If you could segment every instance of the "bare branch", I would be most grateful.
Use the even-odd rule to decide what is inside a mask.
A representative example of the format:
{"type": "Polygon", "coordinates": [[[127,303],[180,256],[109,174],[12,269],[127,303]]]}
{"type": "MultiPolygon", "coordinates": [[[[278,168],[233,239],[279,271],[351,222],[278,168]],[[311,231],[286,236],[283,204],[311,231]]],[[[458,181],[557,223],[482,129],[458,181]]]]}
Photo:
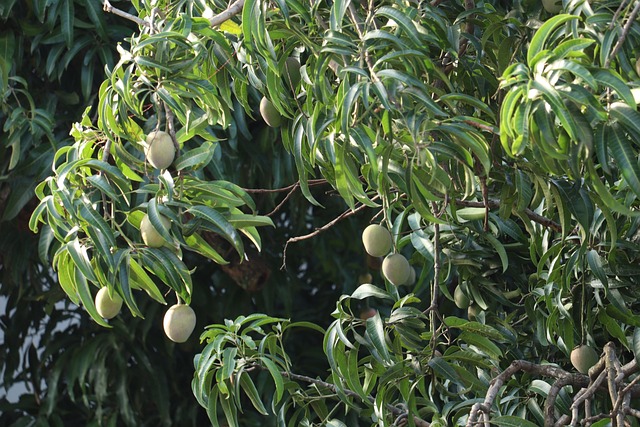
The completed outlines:
{"type": "Polygon", "coordinates": [[[623,10],[627,5],[627,0],[623,0],[620,4],[613,17],[609,25],[609,29],[613,29],[614,26],[616,22],[618,22],[619,17],[623,10]]]}
{"type": "Polygon", "coordinates": [[[544,409],[544,420],[545,426],[550,426],[554,425],[554,415],[556,399],[563,387],[571,384],[572,379],[568,376],[564,378],[561,378],[554,382],[550,388],[545,402],[544,409]]]}
{"type": "Polygon", "coordinates": [[[109,0],[103,0],[103,8],[105,12],[113,14],[124,18],[134,22],[142,26],[150,27],[150,23],[138,17],[123,11],[119,9],[115,8],[111,5],[109,0]]]}
{"type": "Polygon", "coordinates": [[[604,64],[604,68],[608,68],[612,60],[616,57],[632,27],[640,10],[640,1],[636,3],[634,8],[630,14],[619,38],[616,44],[607,58],[604,64]]]}
{"type": "Polygon", "coordinates": [[[282,207],[295,192],[299,187],[299,183],[296,183],[290,190],[284,198],[267,216],[271,216],[278,212],[282,207]]]}
{"type": "Polygon", "coordinates": [[[342,220],[349,217],[354,215],[368,206],[363,204],[353,210],[348,210],[344,212],[334,219],[323,226],[316,229],[312,232],[305,235],[289,238],[285,244],[283,252],[283,263],[281,268],[284,269],[286,268],[286,254],[287,248],[289,244],[312,238],[323,232],[327,230],[342,220]]]}
{"type": "Polygon", "coordinates": [[[474,404],[471,410],[467,423],[467,427],[475,427],[480,417],[484,414],[489,415],[492,406],[501,388],[507,380],[520,371],[527,372],[539,376],[561,379],[571,385],[584,387],[589,384],[589,377],[582,374],[571,373],[552,365],[541,365],[531,362],[523,360],[516,360],[500,374],[492,380],[486,394],[484,402],[474,404]]]}
{"type": "Polygon", "coordinates": [[[246,0],[237,0],[230,5],[227,9],[209,19],[211,26],[214,27],[219,25],[228,20],[232,17],[240,13],[241,13],[243,7],[246,0]]]}
{"type": "MultiPolygon", "coordinates": [[[[258,194],[271,193],[287,192],[292,190],[292,189],[300,186],[300,182],[298,180],[297,182],[288,186],[274,189],[251,189],[243,188],[244,191],[248,193],[258,194]]],[[[308,181],[308,185],[311,186],[319,185],[328,183],[327,179],[314,179],[308,181]]]]}

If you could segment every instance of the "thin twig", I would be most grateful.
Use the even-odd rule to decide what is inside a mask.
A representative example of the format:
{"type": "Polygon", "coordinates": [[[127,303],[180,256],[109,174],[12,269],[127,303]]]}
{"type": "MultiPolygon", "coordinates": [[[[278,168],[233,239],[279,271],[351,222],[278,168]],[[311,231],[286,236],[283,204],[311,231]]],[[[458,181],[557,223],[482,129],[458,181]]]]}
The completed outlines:
{"type": "Polygon", "coordinates": [[[134,22],[142,26],[150,27],[150,23],[138,17],[123,11],[119,9],[115,8],[111,5],[109,0],[103,0],[103,8],[105,12],[113,14],[124,18],[134,22]]]}
{"type": "Polygon", "coordinates": [[[614,26],[623,10],[626,6],[627,4],[627,0],[623,0],[620,4],[613,17],[609,25],[609,29],[613,29],[614,26]]]}
{"type": "Polygon", "coordinates": [[[321,227],[317,228],[312,232],[305,235],[289,238],[285,244],[283,252],[283,263],[281,269],[286,269],[286,254],[287,248],[289,244],[305,240],[312,238],[325,231],[332,227],[339,222],[344,219],[354,215],[368,206],[363,204],[358,207],[352,210],[347,210],[331,221],[321,227]]]}
{"type": "MultiPolygon", "coordinates": [[[[292,184],[285,187],[278,188],[274,189],[255,189],[243,188],[243,191],[250,193],[257,194],[274,193],[287,192],[296,187],[300,187],[300,182],[298,181],[292,184]]],[[[308,181],[308,186],[321,185],[329,182],[325,179],[313,179],[308,181]]]]}
{"type": "MultiPolygon", "coordinates": [[[[433,274],[434,276],[432,290],[432,296],[429,311],[429,318],[431,330],[433,334],[430,341],[431,348],[435,349],[437,341],[436,332],[437,327],[436,323],[438,319],[439,280],[441,267],[440,260],[440,228],[438,223],[434,223],[434,242],[433,246],[434,248],[433,255],[434,259],[433,274]]],[[[432,204],[432,209],[436,212],[437,205],[434,201],[432,204]]]]}
{"type": "Polygon", "coordinates": [[[487,125],[473,121],[474,120],[463,120],[463,123],[481,130],[484,131],[488,132],[492,134],[497,135],[499,134],[499,129],[495,126],[487,125]]]}
{"type": "Polygon", "coordinates": [[[296,183],[290,190],[284,198],[267,216],[271,216],[278,212],[284,205],[288,200],[296,191],[299,187],[299,183],[296,183]]]}
{"type": "Polygon", "coordinates": [[[227,9],[209,19],[211,26],[214,27],[219,25],[228,20],[232,17],[238,14],[242,11],[245,1],[246,0],[237,0],[230,5],[227,9]]]}
{"type": "Polygon", "coordinates": [[[616,57],[618,52],[621,48],[636,19],[637,16],[640,11],[640,1],[638,1],[629,16],[621,34],[616,44],[610,54],[607,58],[604,64],[604,68],[608,68],[612,60],[616,57]]]}

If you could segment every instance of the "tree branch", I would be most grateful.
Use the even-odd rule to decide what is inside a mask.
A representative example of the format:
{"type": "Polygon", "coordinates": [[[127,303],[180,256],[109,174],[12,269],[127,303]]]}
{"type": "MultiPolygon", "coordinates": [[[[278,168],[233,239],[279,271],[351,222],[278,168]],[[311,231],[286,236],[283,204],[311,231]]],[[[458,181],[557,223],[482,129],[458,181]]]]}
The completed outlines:
{"type": "Polygon", "coordinates": [[[477,403],[473,405],[467,423],[467,427],[475,427],[478,422],[480,416],[484,414],[489,415],[494,401],[505,382],[518,372],[522,371],[539,376],[550,377],[565,381],[569,384],[576,386],[587,386],[589,383],[589,377],[582,374],[571,373],[552,365],[541,365],[531,362],[523,360],[516,360],[506,369],[500,374],[492,380],[486,394],[485,399],[482,403],[477,403]]]}
{"type": "Polygon", "coordinates": [[[611,419],[612,425],[620,427],[624,425],[624,415],[631,415],[640,418],[640,411],[630,408],[631,397],[640,395],[640,377],[635,378],[626,385],[624,381],[639,369],[635,360],[622,366],[617,356],[614,344],[610,342],[605,345],[604,354],[589,371],[588,375],[570,372],[553,365],[541,365],[523,360],[513,361],[510,366],[492,380],[486,393],[484,401],[473,404],[467,422],[467,427],[475,427],[483,420],[488,420],[495,400],[506,382],[514,375],[519,372],[525,372],[540,377],[548,377],[556,380],[552,385],[546,399],[544,409],[544,426],[578,425],[580,421],[584,426],[587,419],[591,422],[605,418],[611,419]],[[571,407],[571,416],[566,414],[554,423],[554,412],[555,402],[561,389],[568,385],[581,388],[579,392],[575,394],[571,407]],[[603,398],[600,396],[596,398],[596,393],[603,390],[607,392],[613,407],[610,413],[595,416],[591,416],[591,402],[603,398]],[[584,415],[581,419],[579,410],[581,405],[585,407],[584,415]]]}
{"type": "MultiPolygon", "coordinates": [[[[253,189],[243,188],[244,191],[248,193],[261,194],[268,193],[272,193],[287,192],[291,190],[300,186],[300,182],[298,181],[288,186],[274,189],[253,189]]],[[[327,179],[313,179],[308,181],[309,186],[319,185],[328,183],[327,179]]]]}
{"type": "Polygon", "coordinates": [[[604,68],[608,68],[612,60],[616,57],[633,25],[640,10],[640,2],[637,2],[634,8],[630,14],[624,27],[619,39],[604,63],[604,68]]]}
{"type": "Polygon", "coordinates": [[[109,0],[103,0],[103,10],[108,13],[112,13],[113,14],[124,18],[134,22],[142,26],[150,27],[150,23],[145,20],[116,8],[111,5],[109,0]]]}
{"type": "Polygon", "coordinates": [[[285,244],[283,252],[283,263],[281,269],[286,269],[286,253],[289,243],[293,243],[312,238],[325,231],[333,226],[342,220],[354,215],[368,206],[363,204],[353,210],[348,210],[344,212],[334,219],[321,227],[317,228],[312,232],[305,235],[289,238],[285,244]]]}
{"type": "Polygon", "coordinates": [[[232,17],[240,13],[241,13],[243,7],[246,0],[237,0],[230,5],[227,9],[209,19],[211,26],[214,27],[219,25],[228,20],[232,17]]]}

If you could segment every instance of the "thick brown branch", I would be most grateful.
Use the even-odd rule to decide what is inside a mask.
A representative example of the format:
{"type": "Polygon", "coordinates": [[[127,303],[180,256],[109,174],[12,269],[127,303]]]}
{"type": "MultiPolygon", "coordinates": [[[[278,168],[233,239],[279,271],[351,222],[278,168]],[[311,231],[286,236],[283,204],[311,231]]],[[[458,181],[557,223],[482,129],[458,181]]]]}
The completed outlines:
{"type": "Polygon", "coordinates": [[[585,425],[585,420],[592,422],[598,419],[609,418],[614,426],[624,426],[624,415],[639,416],[640,412],[629,407],[632,397],[640,395],[639,376],[624,386],[625,380],[638,370],[638,365],[633,361],[621,366],[613,343],[607,343],[604,348],[604,355],[589,371],[588,375],[569,372],[553,365],[541,365],[522,360],[517,360],[491,381],[483,402],[474,404],[468,418],[467,427],[474,427],[480,423],[482,419],[489,419],[494,402],[505,383],[514,375],[519,372],[527,372],[533,376],[554,378],[556,380],[552,385],[548,394],[544,409],[545,426],[575,425],[580,421],[585,425]],[[561,389],[568,385],[581,389],[574,397],[571,407],[572,416],[564,415],[554,424],[554,408],[557,397],[561,389]],[[591,412],[591,402],[595,399],[597,391],[607,391],[613,407],[612,412],[592,417],[591,412]],[[584,416],[580,419],[579,408],[584,405],[584,416]]]}
{"type": "Polygon", "coordinates": [[[561,378],[554,382],[550,388],[545,402],[544,409],[544,420],[545,426],[554,426],[554,415],[556,399],[560,392],[562,388],[572,383],[570,377],[565,378],[561,378]]]}
{"type": "Polygon", "coordinates": [[[492,381],[486,394],[484,402],[474,404],[471,410],[467,423],[467,427],[475,427],[478,422],[479,418],[482,414],[489,414],[498,393],[507,380],[520,371],[530,373],[537,376],[550,377],[559,380],[561,379],[571,385],[584,387],[589,384],[589,377],[585,375],[570,373],[560,368],[550,365],[541,365],[523,360],[515,360],[511,365],[495,378],[492,381]]]}

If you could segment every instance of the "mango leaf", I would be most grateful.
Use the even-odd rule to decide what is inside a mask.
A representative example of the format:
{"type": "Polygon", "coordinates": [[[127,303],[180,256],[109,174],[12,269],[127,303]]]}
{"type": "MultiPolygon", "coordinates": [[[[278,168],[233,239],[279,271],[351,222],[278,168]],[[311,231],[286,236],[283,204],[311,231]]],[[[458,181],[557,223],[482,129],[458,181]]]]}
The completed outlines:
{"type": "Polygon", "coordinates": [[[190,168],[194,170],[204,167],[210,162],[214,154],[213,144],[209,142],[204,142],[202,145],[183,154],[175,161],[174,165],[175,169],[179,171],[185,169],[190,168]]]}
{"type": "Polygon", "coordinates": [[[634,356],[636,363],[640,363],[640,327],[636,327],[634,330],[632,340],[632,348],[634,356]]]}
{"type": "Polygon", "coordinates": [[[244,249],[242,239],[236,230],[224,217],[219,211],[207,206],[193,206],[186,211],[197,217],[201,218],[209,223],[214,231],[218,232],[221,236],[231,243],[242,259],[244,253],[244,249]]]}
{"type": "Polygon", "coordinates": [[[453,316],[447,316],[444,320],[445,325],[450,328],[455,328],[475,334],[481,335],[496,340],[500,340],[504,338],[500,332],[492,326],[473,321],[470,321],[453,316]]]}
{"type": "Polygon", "coordinates": [[[260,414],[265,415],[269,415],[252,380],[248,374],[244,372],[240,376],[240,384],[244,392],[248,396],[254,407],[260,414]]]}
{"type": "Polygon", "coordinates": [[[196,233],[194,233],[188,236],[185,236],[185,241],[188,246],[190,250],[194,251],[212,260],[218,264],[223,265],[227,265],[229,262],[224,259],[221,254],[220,254],[212,247],[209,244],[203,237],[196,233]]]}
{"type": "Polygon", "coordinates": [[[372,297],[384,299],[393,300],[393,298],[390,294],[376,286],[372,284],[362,284],[352,293],[351,298],[360,300],[364,299],[368,297],[372,297]]]}
{"type": "Polygon", "coordinates": [[[539,53],[543,50],[546,42],[555,30],[561,25],[570,20],[579,19],[579,17],[565,14],[559,14],[547,20],[536,32],[530,42],[527,54],[527,64],[532,69],[535,65],[534,58],[539,57],[539,53]]]}
{"type": "Polygon", "coordinates": [[[276,391],[274,398],[274,405],[280,402],[284,394],[284,383],[283,376],[278,368],[274,362],[269,358],[265,356],[261,356],[260,360],[263,365],[267,367],[267,369],[271,375],[275,385],[276,391]]]}
{"type": "Polygon", "coordinates": [[[640,169],[638,165],[638,160],[631,146],[631,142],[622,133],[618,126],[612,125],[612,130],[608,142],[611,153],[619,168],[622,175],[632,191],[640,198],[640,169]]]}
{"type": "Polygon", "coordinates": [[[97,323],[102,326],[107,327],[111,327],[98,313],[94,302],[94,298],[90,291],[88,283],[85,277],[79,269],[75,269],[75,280],[77,292],[81,302],[85,309],[93,319],[97,323]]]}
{"type": "Polygon", "coordinates": [[[608,279],[605,271],[602,265],[601,258],[595,249],[590,249],[586,254],[587,259],[589,267],[598,280],[602,283],[605,288],[608,288],[608,279]]]}
{"type": "Polygon", "coordinates": [[[129,261],[129,279],[132,286],[142,289],[151,297],[162,304],[167,304],[162,294],[153,281],[146,272],[135,259],[131,258],[129,261]]]}
{"type": "Polygon", "coordinates": [[[80,244],[78,238],[77,238],[66,244],[67,250],[76,266],[85,278],[95,283],[97,282],[97,278],[94,273],[93,268],[90,262],[88,252],[86,246],[80,244]]]}
{"type": "Polygon", "coordinates": [[[366,333],[373,347],[372,350],[374,350],[382,363],[389,367],[392,363],[392,360],[385,340],[384,325],[378,311],[374,316],[367,319],[366,322],[366,333]]]}

